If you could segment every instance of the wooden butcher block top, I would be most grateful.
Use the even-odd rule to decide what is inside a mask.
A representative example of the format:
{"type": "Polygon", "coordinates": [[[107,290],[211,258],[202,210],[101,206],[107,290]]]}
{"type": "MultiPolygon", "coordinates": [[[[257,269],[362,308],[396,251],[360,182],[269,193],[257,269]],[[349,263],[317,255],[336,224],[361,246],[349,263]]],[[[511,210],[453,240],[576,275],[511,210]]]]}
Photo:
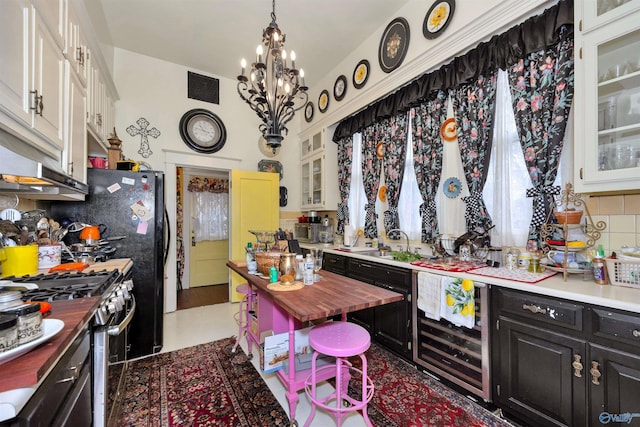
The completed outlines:
{"type": "Polygon", "coordinates": [[[76,337],[93,316],[100,300],[99,296],[72,300],[58,301],[51,302],[51,313],[46,319],[58,319],[64,321],[64,327],[60,332],[49,340],[39,345],[29,352],[17,358],[0,365],[0,392],[19,388],[35,386],[46,376],[76,337]]]}
{"type": "Polygon", "coordinates": [[[273,291],[267,288],[268,280],[249,274],[246,267],[240,267],[235,261],[229,261],[227,265],[249,282],[264,292],[269,294],[277,304],[297,319],[303,322],[332,316],[403,300],[402,294],[385,289],[323,270],[320,272],[321,280],[311,285],[305,286],[301,289],[292,291],[273,291]]]}

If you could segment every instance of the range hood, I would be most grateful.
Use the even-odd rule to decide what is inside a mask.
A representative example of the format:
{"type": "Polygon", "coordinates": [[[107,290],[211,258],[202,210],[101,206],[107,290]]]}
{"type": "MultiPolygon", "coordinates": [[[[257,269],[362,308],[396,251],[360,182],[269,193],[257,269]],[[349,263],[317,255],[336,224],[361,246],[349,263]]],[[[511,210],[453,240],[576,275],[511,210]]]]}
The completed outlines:
{"type": "Polygon", "coordinates": [[[88,186],[64,173],[56,160],[44,154],[33,147],[4,130],[0,130],[0,193],[15,193],[29,199],[48,200],[84,200],[84,196],[88,193],[88,186]]]}

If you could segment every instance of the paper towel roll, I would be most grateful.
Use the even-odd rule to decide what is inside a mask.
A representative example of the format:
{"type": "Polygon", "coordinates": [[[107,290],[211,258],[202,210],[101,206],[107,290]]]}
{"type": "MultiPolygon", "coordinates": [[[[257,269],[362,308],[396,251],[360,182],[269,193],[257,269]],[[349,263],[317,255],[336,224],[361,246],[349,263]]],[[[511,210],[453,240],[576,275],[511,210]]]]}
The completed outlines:
{"type": "Polygon", "coordinates": [[[348,224],[344,226],[344,246],[351,246],[355,235],[355,231],[354,227],[348,224]]]}

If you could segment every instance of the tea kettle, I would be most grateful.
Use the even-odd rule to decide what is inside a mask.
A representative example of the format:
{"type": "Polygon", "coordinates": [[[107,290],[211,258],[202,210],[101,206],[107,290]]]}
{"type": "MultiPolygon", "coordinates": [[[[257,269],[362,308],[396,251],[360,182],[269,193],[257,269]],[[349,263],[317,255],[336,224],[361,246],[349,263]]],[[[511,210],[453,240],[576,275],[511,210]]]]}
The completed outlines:
{"type": "Polygon", "coordinates": [[[85,225],[80,232],[79,236],[81,240],[83,240],[85,244],[90,245],[97,244],[101,237],[107,230],[107,226],[104,224],[100,224],[98,225],[85,225]]]}

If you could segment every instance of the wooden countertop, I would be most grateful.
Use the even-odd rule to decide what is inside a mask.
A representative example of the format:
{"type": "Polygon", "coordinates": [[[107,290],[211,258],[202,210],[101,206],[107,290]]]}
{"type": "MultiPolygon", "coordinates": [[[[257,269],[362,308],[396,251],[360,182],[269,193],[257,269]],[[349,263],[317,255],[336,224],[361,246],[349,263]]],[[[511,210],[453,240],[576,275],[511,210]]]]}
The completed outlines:
{"type": "Polygon", "coordinates": [[[294,291],[272,291],[267,288],[268,280],[249,274],[246,267],[241,267],[233,261],[228,261],[227,266],[239,274],[249,282],[270,295],[277,304],[297,319],[303,322],[332,316],[403,300],[403,295],[395,292],[322,270],[320,273],[321,281],[294,291]]]}
{"type": "Polygon", "coordinates": [[[100,297],[92,297],[66,301],[57,301],[51,302],[51,313],[47,318],[63,320],[64,328],[54,337],[25,354],[0,366],[2,373],[0,380],[0,392],[19,388],[35,386],[47,375],[85,325],[93,316],[99,302],[100,297]]]}

